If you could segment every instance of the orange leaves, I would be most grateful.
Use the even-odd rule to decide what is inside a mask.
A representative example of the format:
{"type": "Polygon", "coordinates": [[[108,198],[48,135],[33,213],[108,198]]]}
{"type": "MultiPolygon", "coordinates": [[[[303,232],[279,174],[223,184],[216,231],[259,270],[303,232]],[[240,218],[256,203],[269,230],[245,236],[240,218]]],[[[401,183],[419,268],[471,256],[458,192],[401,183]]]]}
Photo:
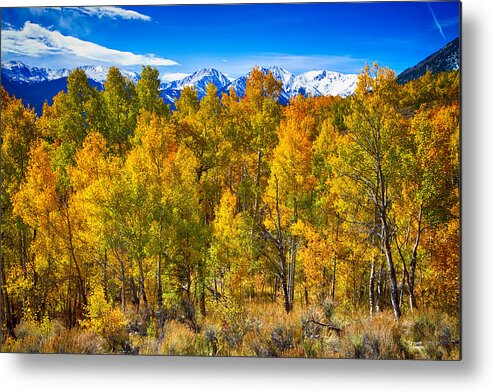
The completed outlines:
{"type": "Polygon", "coordinates": [[[277,99],[281,93],[282,87],[282,83],[276,80],[270,72],[266,75],[258,68],[254,68],[247,79],[246,84],[246,91],[245,96],[247,101],[257,106],[257,110],[260,109],[261,102],[263,97],[267,97],[277,99]]]}
{"type": "MultiPolygon", "coordinates": [[[[304,98],[300,97],[294,99],[285,111],[285,119],[281,121],[279,133],[279,143],[275,149],[271,167],[272,173],[278,177],[279,185],[279,192],[281,196],[290,207],[295,208],[294,204],[296,200],[300,201],[304,196],[312,190],[315,185],[315,179],[312,175],[313,151],[310,136],[313,132],[312,130],[315,124],[314,116],[308,112],[309,106],[304,98]]],[[[270,192],[272,195],[273,189],[272,178],[271,179],[270,192]]]]}

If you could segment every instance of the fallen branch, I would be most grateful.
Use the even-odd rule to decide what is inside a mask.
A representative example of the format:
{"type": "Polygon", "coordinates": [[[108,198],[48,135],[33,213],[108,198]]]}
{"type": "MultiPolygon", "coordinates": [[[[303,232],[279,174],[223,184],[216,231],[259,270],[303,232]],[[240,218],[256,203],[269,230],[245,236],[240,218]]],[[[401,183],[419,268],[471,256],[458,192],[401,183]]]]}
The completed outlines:
{"type": "Polygon", "coordinates": [[[329,330],[333,330],[337,332],[338,334],[343,331],[342,330],[342,329],[338,327],[332,325],[319,322],[313,319],[311,319],[307,321],[310,322],[311,322],[317,325],[328,328],[329,330]]]}

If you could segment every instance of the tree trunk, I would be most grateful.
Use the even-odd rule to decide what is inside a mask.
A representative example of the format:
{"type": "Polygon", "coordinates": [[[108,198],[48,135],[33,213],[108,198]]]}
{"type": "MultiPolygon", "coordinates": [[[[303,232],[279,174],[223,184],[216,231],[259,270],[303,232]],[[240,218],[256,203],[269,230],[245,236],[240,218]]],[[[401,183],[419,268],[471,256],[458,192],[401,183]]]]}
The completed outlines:
{"type": "MultiPolygon", "coordinates": [[[[401,315],[400,307],[399,306],[398,291],[396,274],[390,245],[390,240],[388,234],[384,234],[384,247],[386,259],[387,261],[387,265],[389,269],[390,288],[391,296],[391,301],[396,319],[399,319],[401,315]]],[[[388,231],[385,227],[383,231],[388,231]]]]}
{"type": "Polygon", "coordinates": [[[161,309],[163,304],[163,297],[162,299],[163,294],[161,276],[161,271],[162,257],[160,251],[158,256],[157,271],[157,304],[159,309],[161,309]]]}
{"type": "Polygon", "coordinates": [[[281,283],[283,292],[284,300],[284,306],[287,314],[288,313],[291,311],[292,307],[292,305],[290,301],[290,298],[288,286],[286,277],[283,273],[283,275],[281,279],[281,283]]]}
{"type": "Polygon", "coordinates": [[[68,234],[69,244],[69,248],[72,260],[75,266],[77,274],[77,280],[81,296],[82,296],[82,304],[87,306],[87,300],[84,283],[81,271],[75,253],[75,248],[73,242],[73,236],[71,223],[69,209],[68,204],[65,205],[66,211],[66,215],[68,234]]]}
{"type": "Polygon", "coordinates": [[[377,285],[377,293],[376,300],[375,309],[377,313],[381,311],[382,307],[381,305],[382,291],[382,278],[384,271],[383,272],[384,263],[382,262],[381,261],[378,274],[377,285]]]}
{"type": "Polygon", "coordinates": [[[258,217],[258,212],[260,201],[260,184],[261,172],[262,156],[262,152],[259,150],[257,154],[258,155],[257,160],[257,170],[255,182],[256,188],[255,192],[254,211],[254,219],[255,221],[258,217]]]}
{"type": "Polygon", "coordinates": [[[202,316],[206,317],[206,310],[205,291],[205,283],[203,280],[201,283],[200,303],[200,308],[202,316]]]}
{"type": "Polygon", "coordinates": [[[421,233],[421,228],[423,208],[420,206],[419,212],[417,233],[415,243],[413,249],[410,265],[409,276],[409,292],[410,306],[411,310],[417,309],[417,305],[416,300],[414,293],[415,276],[415,272],[417,263],[417,257],[418,249],[421,233]]]}
{"type": "MultiPolygon", "coordinates": [[[[12,316],[11,307],[9,297],[5,286],[3,282],[4,273],[5,269],[4,264],[5,263],[4,258],[2,253],[1,273],[0,278],[0,289],[1,287],[0,296],[0,310],[4,316],[0,318],[0,328],[1,326],[1,322],[4,320],[7,331],[9,335],[15,338],[15,330],[14,332],[15,323],[12,316]]],[[[0,340],[3,338],[0,334],[0,340]]]]}
{"type": "Polygon", "coordinates": [[[389,270],[391,301],[395,317],[399,320],[401,313],[398,298],[398,292],[397,281],[391,246],[391,230],[389,226],[387,213],[388,205],[388,199],[386,183],[381,164],[380,154],[377,152],[377,174],[380,196],[379,194],[380,201],[380,205],[377,206],[379,211],[382,228],[382,237],[384,250],[389,270]]]}
{"type": "Polygon", "coordinates": [[[291,304],[293,303],[294,297],[295,274],[296,263],[297,241],[295,237],[293,237],[292,242],[293,240],[293,244],[291,250],[289,268],[288,267],[289,272],[288,276],[289,280],[288,282],[289,292],[289,299],[291,304]]]}
{"type": "Polygon", "coordinates": [[[338,258],[334,257],[333,262],[333,274],[332,278],[331,291],[330,295],[332,300],[333,303],[335,299],[335,294],[336,276],[336,271],[337,259],[338,258]]]}
{"type": "Polygon", "coordinates": [[[375,270],[375,259],[373,255],[370,274],[369,287],[369,301],[370,313],[370,317],[373,316],[374,304],[375,300],[374,295],[374,290],[375,270]]]}
{"type": "Polygon", "coordinates": [[[289,283],[290,276],[286,258],[285,241],[282,231],[281,222],[281,216],[279,204],[279,200],[278,179],[275,174],[276,202],[276,211],[277,219],[276,223],[277,233],[277,242],[276,247],[278,251],[280,264],[281,279],[281,283],[283,291],[285,308],[286,312],[289,313],[292,308],[289,283]]]}
{"type": "Polygon", "coordinates": [[[107,301],[109,300],[108,293],[108,276],[107,269],[108,259],[107,252],[106,248],[104,252],[103,271],[103,283],[104,287],[103,287],[105,299],[107,301]]]}
{"type": "Polygon", "coordinates": [[[140,257],[139,257],[137,261],[138,262],[139,274],[139,289],[141,297],[145,310],[147,310],[148,305],[147,298],[145,290],[145,276],[144,274],[142,261],[140,257]]]}

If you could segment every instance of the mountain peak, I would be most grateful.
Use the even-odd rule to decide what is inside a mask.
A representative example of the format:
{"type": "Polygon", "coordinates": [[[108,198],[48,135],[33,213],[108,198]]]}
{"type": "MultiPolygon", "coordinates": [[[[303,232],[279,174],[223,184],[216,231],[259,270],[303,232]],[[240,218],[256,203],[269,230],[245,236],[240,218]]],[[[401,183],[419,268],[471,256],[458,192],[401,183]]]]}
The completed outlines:
{"type": "Polygon", "coordinates": [[[231,83],[231,81],[223,74],[215,68],[203,68],[181,79],[168,82],[162,84],[162,88],[163,94],[171,104],[180,94],[180,92],[184,87],[193,86],[197,91],[199,99],[203,97],[206,93],[207,85],[211,83],[215,85],[219,91],[231,83]]]}
{"type": "Polygon", "coordinates": [[[212,68],[201,68],[193,73],[193,75],[204,75],[217,74],[218,72],[216,69],[212,68]]]}
{"type": "Polygon", "coordinates": [[[11,69],[15,67],[27,67],[22,61],[16,60],[9,60],[11,61],[2,62],[2,68],[9,69],[11,69]]]}

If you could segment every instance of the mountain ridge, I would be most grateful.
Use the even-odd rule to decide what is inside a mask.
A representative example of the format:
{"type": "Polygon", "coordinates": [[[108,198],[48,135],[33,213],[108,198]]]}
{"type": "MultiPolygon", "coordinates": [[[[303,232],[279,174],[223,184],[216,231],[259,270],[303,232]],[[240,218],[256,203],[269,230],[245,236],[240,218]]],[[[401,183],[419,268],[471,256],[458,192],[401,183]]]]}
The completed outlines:
{"type": "Polygon", "coordinates": [[[416,79],[424,75],[428,71],[435,73],[450,71],[460,69],[460,39],[458,37],[445,45],[440,49],[431,54],[421,61],[414,65],[406,69],[397,76],[398,83],[403,84],[416,79]]]}
{"type": "MultiPolygon", "coordinates": [[[[25,104],[29,103],[39,114],[46,99],[50,105],[54,95],[61,90],[66,91],[66,80],[71,70],[65,68],[57,69],[45,68],[27,65],[20,61],[2,62],[1,72],[2,82],[7,90],[23,100],[25,104]],[[36,89],[31,88],[36,85],[36,89]]],[[[354,92],[358,74],[347,74],[326,70],[314,70],[295,75],[279,66],[267,67],[258,67],[265,74],[271,72],[275,78],[283,82],[283,89],[279,101],[283,104],[288,103],[291,97],[300,94],[307,96],[334,95],[348,96],[354,92]]],[[[244,97],[246,89],[246,81],[251,72],[232,80],[220,71],[214,68],[203,68],[180,79],[161,83],[161,95],[166,103],[174,110],[174,104],[179,97],[183,88],[187,86],[192,86],[196,88],[199,100],[205,95],[207,84],[212,83],[217,87],[218,94],[227,93],[232,86],[238,96],[244,97]]],[[[85,71],[92,86],[102,90],[110,66],[87,66],[77,67],[85,71]]],[[[140,77],[138,73],[119,68],[122,74],[136,83],[140,77]]]]}

